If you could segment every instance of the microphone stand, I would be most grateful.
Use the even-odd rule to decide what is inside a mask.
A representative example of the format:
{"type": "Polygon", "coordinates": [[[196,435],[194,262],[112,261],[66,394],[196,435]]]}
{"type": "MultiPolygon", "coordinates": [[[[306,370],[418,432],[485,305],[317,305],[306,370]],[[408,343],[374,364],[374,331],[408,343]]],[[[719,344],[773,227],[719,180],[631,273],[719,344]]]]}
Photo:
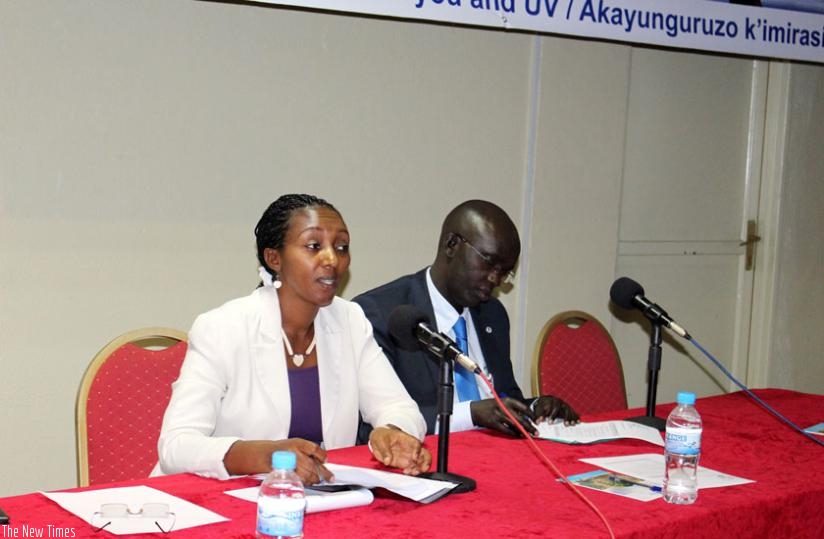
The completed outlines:
{"type": "Polygon", "coordinates": [[[454,391],[453,380],[453,364],[452,360],[441,358],[440,363],[440,379],[438,389],[438,420],[439,424],[438,455],[437,471],[420,475],[427,478],[452,482],[458,485],[454,488],[449,493],[459,493],[473,491],[476,487],[476,482],[471,478],[448,472],[448,452],[450,429],[450,417],[453,411],[453,395],[454,391]]]}
{"type": "Polygon", "coordinates": [[[655,410],[658,379],[658,375],[661,365],[662,347],[661,349],[662,338],[661,324],[653,320],[651,326],[652,330],[650,338],[650,344],[647,367],[648,379],[648,387],[646,405],[646,415],[630,418],[626,420],[653,427],[660,431],[664,431],[666,426],[666,420],[655,416],[655,410]]]}

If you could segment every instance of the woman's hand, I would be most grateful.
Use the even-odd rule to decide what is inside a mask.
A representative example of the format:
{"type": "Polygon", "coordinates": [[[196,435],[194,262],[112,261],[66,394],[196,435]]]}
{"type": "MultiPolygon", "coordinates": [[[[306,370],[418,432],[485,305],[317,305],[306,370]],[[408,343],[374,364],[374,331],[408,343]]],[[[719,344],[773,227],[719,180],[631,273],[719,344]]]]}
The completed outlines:
{"type": "Polygon", "coordinates": [[[371,450],[375,458],[386,466],[399,468],[407,475],[418,475],[429,470],[432,458],[428,450],[422,446],[420,441],[416,438],[394,426],[390,425],[376,428],[371,432],[369,441],[371,450]]]}
{"type": "Polygon", "coordinates": [[[324,481],[333,481],[333,474],[323,465],[326,461],[326,451],[317,444],[308,440],[296,438],[277,441],[261,440],[249,441],[241,440],[234,443],[227,452],[223,460],[227,472],[232,475],[241,475],[271,472],[271,454],[276,451],[291,451],[295,453],[297,463],[295,471],[305,485],[310,485],[324,481]]]}

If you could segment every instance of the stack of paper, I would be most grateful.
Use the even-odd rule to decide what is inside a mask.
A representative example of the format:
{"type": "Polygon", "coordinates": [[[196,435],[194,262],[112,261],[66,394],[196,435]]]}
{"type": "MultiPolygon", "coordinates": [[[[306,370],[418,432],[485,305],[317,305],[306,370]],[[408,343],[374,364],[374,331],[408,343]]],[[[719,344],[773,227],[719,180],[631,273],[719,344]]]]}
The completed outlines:
{"type": "MultiPolygon", "coordinates": [[[[404,475],[397,473],[330,463],[325,463],[326,468],[332,472],[335,478],[334,483],[326,483],[314,490],[312,486],[306,488],[307,512],[313,512],[367,505],[373,501],[373,494],[367,489],[376,488],[384,488],[397,494],[421,503],[429,503],[442,497],[458,485],[454,483],[404,475]]],[[[226,494],[254,503],[257,499],[259,486],[227,491],[226,494]]],[[[262,480],[266,474],[255,476],[262,480]]]]}

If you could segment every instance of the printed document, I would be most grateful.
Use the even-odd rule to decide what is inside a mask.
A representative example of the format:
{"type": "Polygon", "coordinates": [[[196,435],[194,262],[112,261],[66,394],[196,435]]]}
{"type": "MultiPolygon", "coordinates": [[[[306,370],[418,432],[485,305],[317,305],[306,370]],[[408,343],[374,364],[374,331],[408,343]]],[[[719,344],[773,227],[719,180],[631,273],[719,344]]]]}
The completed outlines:
{"type": "Polygon", "coordinates": [[[624,438],[631,438],[643,440],[659,446],[664,446],[662,435],[658,430],[652,427],[629,421],[617,420],[589,423],[582,423],[572,426],[566,426],[561,422],[552,423],[544,422],[535,425],[538,431],[536,438],[546,439],[569,444],[586,444],[624,438]]]}

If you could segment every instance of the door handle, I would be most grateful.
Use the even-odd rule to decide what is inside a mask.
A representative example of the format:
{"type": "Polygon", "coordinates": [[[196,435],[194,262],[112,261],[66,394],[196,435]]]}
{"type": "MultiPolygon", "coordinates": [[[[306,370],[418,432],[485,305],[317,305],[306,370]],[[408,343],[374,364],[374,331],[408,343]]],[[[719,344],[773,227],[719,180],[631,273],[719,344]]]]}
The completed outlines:
{"type": "Polygon", "coordinates": [[[754,220],[748,220],[747,225],[747,233],[746,240],[741,242],[739,246],[746,246],[745,255],[745,270],[749,271],[752,270],[754,264],[755,244],[762,239],[757,233],[757,222],[754,220]]]}

